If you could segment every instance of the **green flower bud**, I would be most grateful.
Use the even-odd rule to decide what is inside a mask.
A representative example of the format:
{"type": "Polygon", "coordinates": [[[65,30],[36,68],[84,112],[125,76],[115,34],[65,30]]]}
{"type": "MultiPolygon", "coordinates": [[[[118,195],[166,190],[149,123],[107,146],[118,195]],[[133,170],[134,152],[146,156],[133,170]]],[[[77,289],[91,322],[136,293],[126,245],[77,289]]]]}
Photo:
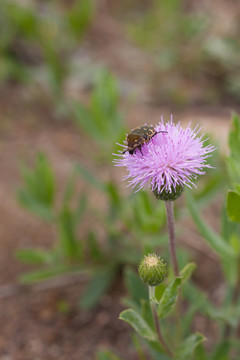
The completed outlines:
{"type": "Polygon", "coordinates": [[[166,190],[163,190],[163,191],[159,193],[157,189],[153,190],[153,194],[157,197],[155,198],[165,201],[173,201],[180,197],[184,189],[184,186],[180,185],[177,185],[175,189],[173,188],[175,187],[171,187],[171,192],[166,190]]]}
{"type": "Polygon", "coordinates": [[[139,275],[142,281],[146,284],[150,286],[156,286],[160,284],[165,278],[167,273],[167,266],[166,264],[161,258],[154,254],[148,254],[148,255],[144,257],[140,263],[138,270],[139,271],[139,275]]]}

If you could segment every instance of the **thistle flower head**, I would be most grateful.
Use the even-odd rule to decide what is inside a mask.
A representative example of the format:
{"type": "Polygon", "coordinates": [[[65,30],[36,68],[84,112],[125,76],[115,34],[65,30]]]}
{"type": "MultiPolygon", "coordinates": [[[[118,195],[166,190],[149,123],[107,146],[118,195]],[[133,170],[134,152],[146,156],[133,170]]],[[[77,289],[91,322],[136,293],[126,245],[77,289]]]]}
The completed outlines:
{"type": "MultiPolygon", "coordinates": [[[[204,146],[203,135],[198,136],[200,129],[197,125],[192,131],[189,124],[185,130],[180,124],[174,124],[172,120],[165,124],[162,119],[160,123],[154,127],[156,134],[147,142],[137,149],[132,155],[127,151],[116,155],[120,157],[114,161],[116,166],[127,166],[128,174],[124,179],[129,179],[129,186],[137,187],[137,191],[146,187],[150,183],[152,191],[159,195],[163,193],[165,194],[179,192],[179,188],[182,189],[186,186],[190,187],[195,186],[192,180],[196,179],[200,175],[205,174],[204,169],[211,167],[207,162],[210,153],[216,149],[211,145],[204,146]]],[[[126,146],[122,146],[127,150],[126,146]]]]}
{"type": "Polygon", "coordinates": [[[139,265],[138,272],[139,270],[139,275],[142,281],[146,284],[150,286],[156,286],[160,284],[165,278],[167,274],[167,266],[165,262],[158,256],[154,254],[149,254],[143,258],[139,265]]]}

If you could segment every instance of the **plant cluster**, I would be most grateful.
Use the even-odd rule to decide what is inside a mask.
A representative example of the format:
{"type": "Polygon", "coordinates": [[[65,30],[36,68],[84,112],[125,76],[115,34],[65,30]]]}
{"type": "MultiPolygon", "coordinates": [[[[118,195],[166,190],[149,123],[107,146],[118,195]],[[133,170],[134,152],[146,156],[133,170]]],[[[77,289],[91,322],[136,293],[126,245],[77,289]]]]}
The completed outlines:
{"type": "MultiPolygon", "coordinates": [[[[191,325],[196,313],[201,313],[219,323],[219,340],[211,351],[211,360],[220,359],[219,353],[223,352],[226,359],[235,359],[238,349],[237,332],[239,312],[239,273],[238,214],[236,210],[239,206],[239,163],[240,119],[234,115],[232,129],[229,136],[230,154],[224,166],[216,153],[211,160],[205,156],[214,149],[205,139],[205,147],[201,150],[201,142],[196,142],[196,129],[192,132],[189,127],[183,130],[179,125],[160,123],[155,136],[132,155],[125,151],[120,155],[130,172],[135,165],[131,178],[136,177],[136,185],[141,180],[144,187],[153,176],[140,177],[140,172],[146,169],[145,161],[154,156],[154,146],[162,146],[169,155],[168,162],[175,159],[170,155],[176,152],[174,147],[184,146],[184,151],[179,152],[179,162],[182,155],[190,157],[191,145],[198,154],[196,159],[192,159],[190,174],[183,168],[179,179],[171,166],[175,183],[158,182],[160,178],[169,180],[167,173],[163,173],[159,179],[159,171],[155,172],[152,188],[157,198],[168,200],[169,194],[177,191],[178,197],[182,192],[178,192],[178,186],[186,185],[185,176],[192,180],[195,176],[201,174],[206,163],[217,167],[199,185],[193,197],[189,191],[184,191],[186,195],[186,205],[180,203],[175,209],[175,218],[181,218],[190,213],[203,238],[220,257],[226,280],[226,299],[222,299],[222,306],[218,308],[189,280],[196,265],[188,262],[188,253],[181,248],[178,257],[181,271],[168,269],[168,275],[163,271],[161,284],[155,286],[153,281],[149,295],[145,286],[141,283],[133,269],[139,262],[143,254],[147,255],[159,251],[164,259],[168,259],[166,224],[167,224],[163,201],[157,201],[152,194],[145,191],[124,195],[119,182],[102,180],[80,163],[75,165],[67,183],[59,205],[56,200],[56,186],[55,175],[45,154],[38,154],[34,169],[22,164],[23,185],[18,192],[18,199],[23,206],[45,221],[50,222],[56,229],[56,243],[51,249],[21,249],[17,253],[19,260],[36,265],[38,269],[21,276],[21,280],[26,283],[43,280],[49,277],[74,271],[88,273],[89,282],[80,301],[82,308],[92,307],[97,304],[103,295],[122,273],[130,297],[123,301],[131,308],[124,311],[119,317],[132,325],[140,336],[135,337],[134,343],[138,352],[143,356],[146,347],[154,359],[173,357],[172,352],[180,359],[208,359],[202,343],[205,337],[197,332],[191,335],[191,325]],[[227,205],[223,208],[222,234],[218,234],[211,229],[201,217],[199,210],[209,204],[209,199],[228,187],[232,188],[228,194],[227,205]],[[76,184],[80,176],[91,187],[102,193],[107,211],[91,204],[91,191],[83,191],[80,195],[76,184]],[[188,305],[188,313],[181,316],[181,321],[177,321],[178,311],[179,293],[188,305]],[[91,228],[84,234],[81,230],[81,221],[90,215],[93,220],[91,228]],[[161,336],[165,339],[170,337],[174,343],[169,345],[166,340],[160,341],[161,336]],[[174,143],[175,134],[180,131],[179,142],[174,143]],[[228,179],[223,179],[222,173],[227,167],[228,179]],[[162,329],[160,337],[157,328],[160,319],[162,329]],[[99,227],[104,230],[104,240],[99,231],[99,227]],[[193,142],[187,150],[186,143],[193,142]]],[[[115,79],[109,72],[103,69],[97,80],[88,105],[73,104],[73,108],[76,113],[76,123],[80,127],[99,150],[101,164],[109,160],[108,154],[116,139],[114,132],[116,127],[120,133],[123,126],[123,118],[119,110],[119,95],[115,79]]],[[[98,353],[100,359],[112,359],[116,358],[110,351],[98,353]]],[[[162,157],[162,164],[152,162],[153,170],[165,165],[166,158],[162,157]]],[[[165,263],[160,260],[161,270],[165,268],[165,263]]],[[[142,273],[141,277],[145,282],[148,276],[142,273]]],[[[99,163],[98,156],[95,163],[99,163]]]]}
{"type": "MultiPolygon", "coordinates": [[[[166,273],[164,262],[154,254],[150,254],[141,261],[139,268],[139,274],[142,281],[149,286],[149,295],[144,286],[139,286],[139,280],[135,278],[135,286],[129,282],[128,287],[130,298],[124,301],[130,308],[120,313],[120,319],[130,324],[138,334],[139,341],[135,343],[137,351],[141,359],[146,359],[146,351],[153,359],[204,360],[209,359],[213,360],[222,359],[238,359],[240,354],[239,330],[240,308],[239,304],[240,296],[240,281],[239,210],[240,199],[239,190],[239,162],[240,118],[235,114],[229,137],[230,154],[227,160],[228,176],[229,182],[225,187],[234,186],[233,190],[228,191],[226,202],[223,207],[222,226],[222,233],[215,232],[202,218],[190,191],[186,191],[186,198],[189,211],[202,237],[219,257],[224,275],[225,285],[225,294],[217,307],[206,295],[197,288],[190,279],[191,275],[197,266],[193,263],[188,263],[179,272],[177,257],[175,251],[173,220],[173,213],[168,203],[174,201],[165,199],[169,229],[170,255],[173,271],[169,270],[168,280],[164,280],[166,273]],[[201,333],[197,332],[192,333],[192,323],[196,313],[202,314],[218,324],[214,345],[207,352],[203,344],[206,339],[201,333]],[[181,303],[183,298],[188,304],[188,311],[183,315],[181,303]]],[[[155,166],[147,158],[148,154],[152,158],[155,153],[165,152],[164,140],[156,140],[148,149],[146,145],[143,152],[147,159],[142,159],[142,163],[149,162],[150,168],[155,166]]],[[[129,154],[117,161],[119,165],[127,166],[130,178],[136,176],[131,170],[130,161],[134,167],[134,161],[140,161],[140,151],[135,159],[129,154]]],[[[99,359],[114,359],[114,355],[104,351],[99,354],[99,359]]],[[[190,151],[184,160],[190,164],[194,159],[194,146],[192,146],[193,153],[190,157],[190,151]]],[[[175,191],[173,187],[165,189],[162,185],[158,192],[165,191],[170,193],[175,191]]],[[[167,172],[167,168],[159,166],[159,172],[157,176],[162,176],[160,171],[167,172]]],[[[173,172],[180,164],[174,164],[168,163],[173,172]]],[[[146,170],[138,170],[142,173],[142,178],[148,176],[146,170]]],[[[171,146],[169,152],[166,150],[168,157],[171,153],[171,146]]],[[[208,146],[205,151],[214,149],[208,146]]],[[[195,152],[196,161],[199,152],[195,152]]]]}
{"type": "Polygon", "coordinates": [[[57,5],[55,1],[43,2],[35,0],[28,5],[14,0],[2,0],[0,6],[0,28],[1,34],[0,45],[0,53],[1,57],[0,68],[0,84],[10,80],[26,83],[33,81],[37,82],[37,75],[40,71],[41,77],[46,77],[49,89],[56,106],[59,108],[64,100],[64,84],[71,71],[71,65],[70,56],[74,50],[76,50],[86,31],[93,17],[94,11],[94,3],[90,0],[74,0],[68,6],[63,1],[59,1],[57,5]]]}
{"type": "Polygon", "coordinates": [[[187,4],[179,0],[164,1],[153,0],[139,12],[139,4],[133,5],[132,11],[129,16],[125,19],[129,36],[138,45],[151,53],[156,65],[155,71],[152,78],[153,90],[152,96],[158,102],[171,101],[181,105],[190,102],[214,102],[228,98],[239,100],[239,78],[240,74],[238,62],[239,44],[239,39],[238,17],[233,14],[221,15],[221,11],[202,6],[198,4],[187,4]],[[230,20],[230,26],[223,27],[222,31],[219,31],[218,24],[223,22],[228,15],[230,20]],[[165,83],[164,89],[160,84],[165,83]]]}

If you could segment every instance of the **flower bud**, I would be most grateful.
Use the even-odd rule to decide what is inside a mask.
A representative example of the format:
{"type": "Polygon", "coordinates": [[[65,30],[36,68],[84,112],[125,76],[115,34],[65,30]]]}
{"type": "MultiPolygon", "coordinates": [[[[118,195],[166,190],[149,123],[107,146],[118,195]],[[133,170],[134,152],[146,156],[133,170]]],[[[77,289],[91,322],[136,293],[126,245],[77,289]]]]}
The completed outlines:
{"type": "Polygon", "coordinates": [[[139,275],[142,281],[146,284],[150,286],[156,286],[160,284],[165,278],[167,273],[167,266],[166,264],[161,258],[154,254],[148,254],[148,255],[144,257],[140,263],[138,270],[139,271],[139,275]]]}
{"type": "Polygon", "coordinates": [[[178,185],[174,188],[175,187],[171,186],[171,191],[167,191],[165,188],[163,191],[159,192],[157,188],[153,190],[153,194],[157,197],[155,198],[165,201],[173,201],[180,197],[184,189],[184,186],[180,185],[178,185]]]}

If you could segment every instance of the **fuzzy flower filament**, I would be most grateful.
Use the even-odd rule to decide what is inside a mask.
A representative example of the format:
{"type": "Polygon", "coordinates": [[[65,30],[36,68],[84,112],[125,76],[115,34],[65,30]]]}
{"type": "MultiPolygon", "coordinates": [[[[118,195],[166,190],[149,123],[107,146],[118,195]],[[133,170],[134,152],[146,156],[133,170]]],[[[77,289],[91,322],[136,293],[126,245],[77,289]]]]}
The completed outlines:
{"type": "Polygon", "coordinates": [[[197,125],[192,131],[189,124],[185,130],[180,124],[174,124],[172,120],[165,124],[162,120],[154,129],[159,133],[152,137],[149,142],[141,146],[141,152],[138,148],[132,156],[127,152],[116,155],[120,157],[114,161],[116,166],[127,166],[128,174],[124,179],[129,181],[129,186],[136,187],[138,192],[141,188],[146,188],[150,182],[151,190],[161,194],[162,192],[169,193],[175,192],[177,188],[186,186],[191,187],[196,185],[191,181],[195,179],[200,175],[205,174],[204,168],[212,167],[207,162],[210,153],[215,150],[215,146],[209,145],[204,147],[204,143],[207,139],[203,141],[203,135],[197,136],[200,130],[197,125]],[[168,133],[162,133],[159,131],[165,131],[168,133]]]}

